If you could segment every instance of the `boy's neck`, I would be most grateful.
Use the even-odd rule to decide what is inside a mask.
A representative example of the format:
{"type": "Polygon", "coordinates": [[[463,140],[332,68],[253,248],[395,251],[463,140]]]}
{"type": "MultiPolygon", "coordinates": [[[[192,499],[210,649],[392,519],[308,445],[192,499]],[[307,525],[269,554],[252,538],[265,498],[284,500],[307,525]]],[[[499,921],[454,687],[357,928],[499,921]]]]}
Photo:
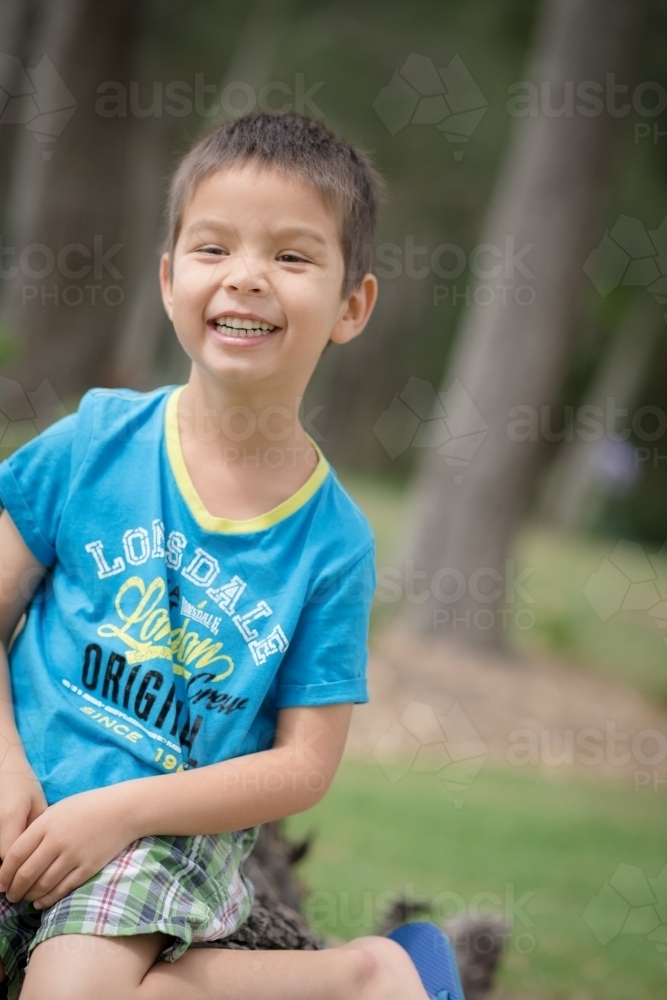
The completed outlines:
{"type": "Polygon", "coordinates": [[[189,379],[180,397],[179,408],[182,416],[181,423],[196,440],[199,450],[210,452],[211,458],[223,460],[242,446],[248,452],[263,455],[278,445],[284,448],[313,449],[298,418],[303,388],[286,380],[283,384],[261,387],[244,385],[229,387],[213,380],[193,364],[189,379]]]}
{"type": "Polygon", "coordinates": [[[288,385],[259,392],[255,386],[230,391],[202,375],[194,364],[191,375],[178,400],[177,416],[183,457],[196,492],[210,515],[235,520],[244,520],[265,514],[295,494],[311,477],[318,462],[318,454],[298,419],[300,385],[288,385]]]}

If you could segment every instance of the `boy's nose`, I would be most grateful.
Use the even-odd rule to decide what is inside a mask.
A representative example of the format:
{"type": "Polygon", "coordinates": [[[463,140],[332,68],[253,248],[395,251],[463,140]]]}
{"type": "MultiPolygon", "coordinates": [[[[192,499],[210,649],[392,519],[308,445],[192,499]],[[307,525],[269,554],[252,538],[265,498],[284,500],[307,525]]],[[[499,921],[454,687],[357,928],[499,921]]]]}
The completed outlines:
{"type": "Polygon", "coordinates": [[[267,294],[270,290],[268,276],[263,263],[245,258],[236,262],[236,266],[231,269],[225,276],[222,283],[224,288],[231,291],[237,291],[243,294],[267,294]]]}

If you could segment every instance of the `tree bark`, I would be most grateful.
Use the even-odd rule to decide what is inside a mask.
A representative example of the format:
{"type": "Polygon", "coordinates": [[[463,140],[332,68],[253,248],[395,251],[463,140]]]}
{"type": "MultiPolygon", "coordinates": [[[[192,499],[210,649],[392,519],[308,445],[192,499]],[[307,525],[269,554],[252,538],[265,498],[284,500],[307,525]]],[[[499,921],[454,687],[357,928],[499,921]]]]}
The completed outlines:
{"type": "MultiPolygon", "coordinates": [[[[511,286],[505,298],[498,291],[490,305],[477,304],[474,292],[442,388],[454,388],[445,399],[447,441],[426,448],[411,489],[406,555],[422,575],[422,591],[405,612],[417,631],[503,648],[505,615],[498,614],[502,605],[512,605],[515,596],[508,550],[540,471],[541,441],[512,439],[511,408],[520,406],[539,416],[541,407],[556,403],[573,349],[585,257],[596,242],[595,229],[617,118],[606,109],[590,118],[567,104],[569,89],[589,80],[604,84],[609,73],[626,83],[640,36],[643,7],[634,0],[547,0],[541,17],[530,79],[550,105],[517,121],[481,242],[499,248],[504,255],[498,286],[511,286]],[[529,247],[518,263],[511,256],[529,247]],[[565,113],[552,116],[564,100],[565,113]],[[519,285],[529,286],[516,297],[514,293],[519,285]]],[[[432,414],[442,426],[441,406],[432,414]]]]}

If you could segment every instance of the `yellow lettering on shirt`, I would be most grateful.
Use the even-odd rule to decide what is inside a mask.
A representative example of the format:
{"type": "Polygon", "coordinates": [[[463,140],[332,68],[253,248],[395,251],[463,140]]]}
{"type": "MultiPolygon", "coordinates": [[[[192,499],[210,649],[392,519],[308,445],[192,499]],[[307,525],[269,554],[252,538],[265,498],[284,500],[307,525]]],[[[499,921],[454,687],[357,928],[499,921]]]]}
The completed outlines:
{"type": "Polygon", "coordinates": [[[197,669],[210,666],[214,663],[225,663],[225,669],[215,677],[215,681],[225,679],[234,670],[234,663],[231,657],[220,652],[223,646],[222,642],[213,643],[209,636],[201,639],[195,629],[187,630],[192,623],[189,619],[181,626],[172,630],[167,609],[160,605],[165,595],[166,588],[164,580],[157,576],[147,587],[141,577],[135,576],[125,581],[120,587],[115,599],[115,607],[123,626],[107,623],[100,625],[97,630],[100,636],[120,639],[128,648],[127,661],[132,664],[163,658],[171,661],[174,672],[189,678],[192,672],[186,670],[185,663],[197,669]],[[168,639],[168,644],[158,645],[160,639],[168,639]]]}

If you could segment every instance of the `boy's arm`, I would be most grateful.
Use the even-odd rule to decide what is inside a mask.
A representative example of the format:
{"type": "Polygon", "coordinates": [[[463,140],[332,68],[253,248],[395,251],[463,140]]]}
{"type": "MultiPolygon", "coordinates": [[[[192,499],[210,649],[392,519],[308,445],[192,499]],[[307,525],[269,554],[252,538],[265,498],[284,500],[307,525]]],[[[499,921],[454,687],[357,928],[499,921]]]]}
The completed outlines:
{"type": "Polygon", "coordinates": [[[142,779],[115,786],[120,810],[132,810],[132,831],[136,837],[150,834],[179,835],[215,833],[242,829],[300,812],[316,804],[325,794],[338,767],[343,751],[351,717],[352,703],[285,709],[280,710],[274,747],[194,770],[142,779]]]}
{"type": "Polygon", "coordinates": [[[184,772],[136,779],[72,796],[53,805],[29,827],[13,845],[0,868],[0,888],[13,901],[25,897],[40,908],[52,905],[100,870],[131,842],[145,835],[190,835],[220,833],[253,826],[308,809],[323,797],[337,769],[343,751],[351,717],[352,703],[323,706],[290,708],[280,710],[274,748],[184,772]]]}
{"type": "Polygon", "coordinates": [[[15,724],[6,651],[17,626],[46,568],[37,561],[25,544],[7,510],[0,512],[0,858],[4,858],[12,845],[34,819],[46,810],[47,806],[41,787],[29,764],[15,724]]]}

